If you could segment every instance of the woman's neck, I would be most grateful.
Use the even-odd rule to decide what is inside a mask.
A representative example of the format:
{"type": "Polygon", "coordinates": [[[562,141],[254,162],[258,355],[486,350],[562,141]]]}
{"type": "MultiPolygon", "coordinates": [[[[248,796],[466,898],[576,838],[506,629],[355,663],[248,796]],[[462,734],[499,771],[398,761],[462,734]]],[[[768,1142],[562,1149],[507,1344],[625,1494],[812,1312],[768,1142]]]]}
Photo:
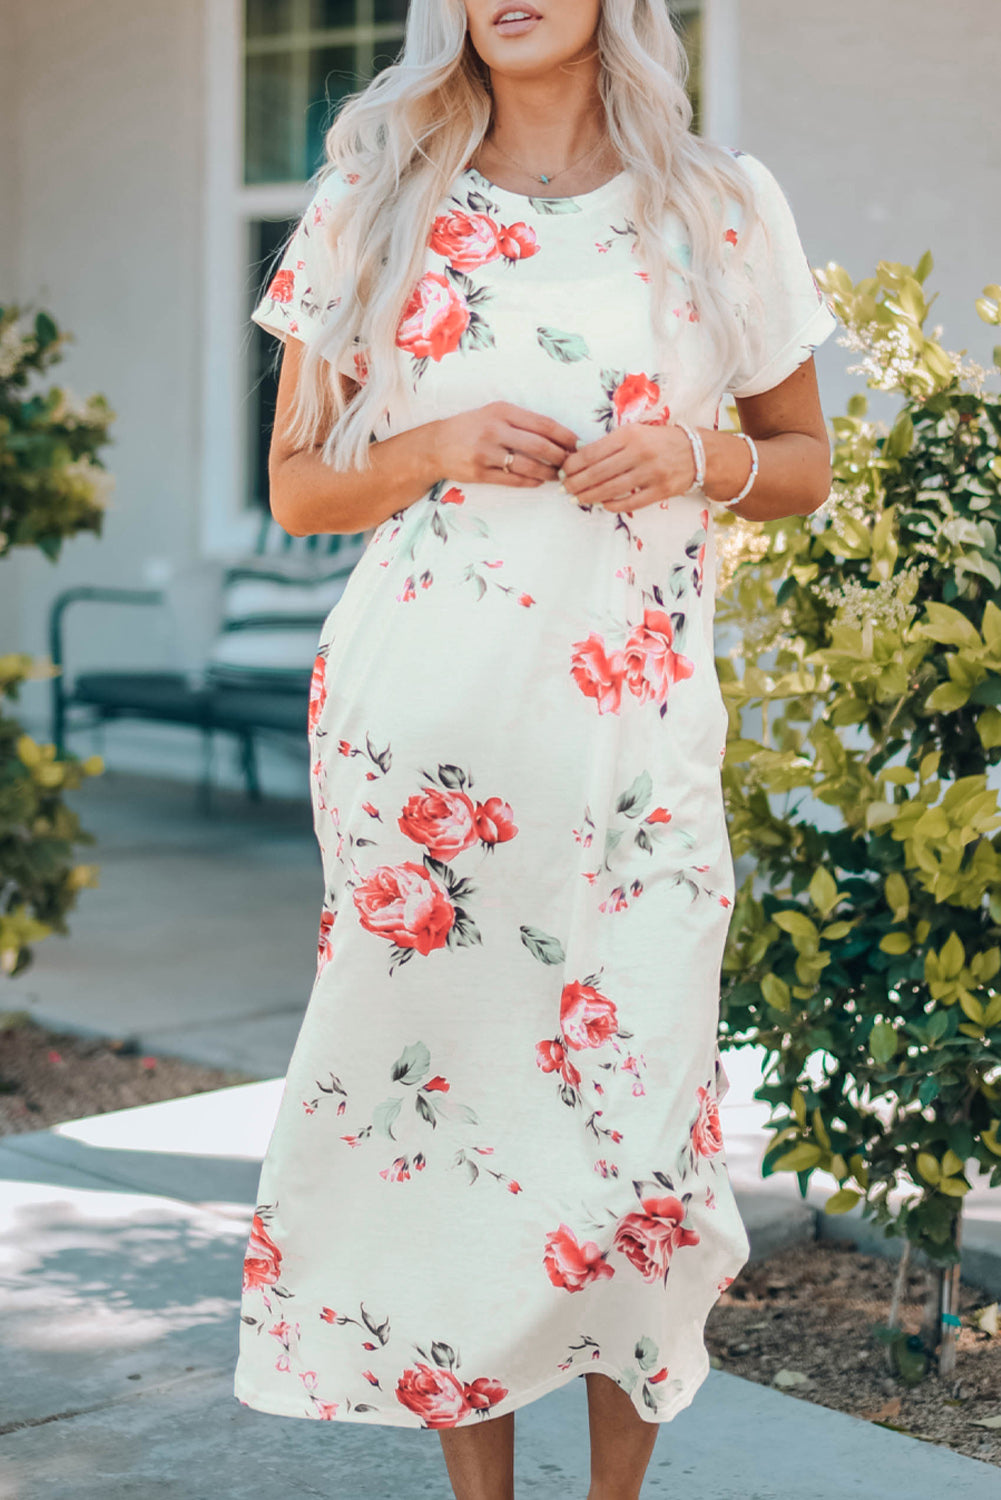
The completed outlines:
{"type": "Polygon", "coordinates": [[[475,163],[496,185],[520,192],[538,185],[542,175],[556,179],[554,192],[560,196],[583,192],[607,180],[622,166],[608,140],[604,106],[598,91],[597,53],[591,69],[587,58],[571,72],[562,69],[554,78],[524,80],[492,74],[493,112],[491,123],[475,163]]]}

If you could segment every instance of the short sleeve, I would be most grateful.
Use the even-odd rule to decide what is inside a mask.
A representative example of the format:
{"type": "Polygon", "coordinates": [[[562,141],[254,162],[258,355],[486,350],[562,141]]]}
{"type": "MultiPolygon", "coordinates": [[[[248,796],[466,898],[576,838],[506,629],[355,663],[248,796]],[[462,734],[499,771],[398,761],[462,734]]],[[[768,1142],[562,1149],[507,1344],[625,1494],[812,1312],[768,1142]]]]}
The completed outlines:
{"type": "Polygon", "coordinates": [[[837,319],[815,278],[804,251],[790,205],[772,172],[749,153],[737,153],[737,162],[751,180],[759,219],[745,239],[739,228],[728,228],[727,237],[745,314],[741,363],[727,387],[732,395],[741,398],[754,396],[774,388],[795,371],[838,327],[837,319]],[[759,295],[747,297],[750,288],[759,295]]]}
{"type": "Polygon", "coordinates": [[[319,338],[330,312],[340,304],[338,269],[323,231],[334,204],[351,190],[347,182],[336,169],[326,176],[314,192],[263,295],[251,314],[251,321],[283,340],[290,334],[307,344],[319,338]]]}

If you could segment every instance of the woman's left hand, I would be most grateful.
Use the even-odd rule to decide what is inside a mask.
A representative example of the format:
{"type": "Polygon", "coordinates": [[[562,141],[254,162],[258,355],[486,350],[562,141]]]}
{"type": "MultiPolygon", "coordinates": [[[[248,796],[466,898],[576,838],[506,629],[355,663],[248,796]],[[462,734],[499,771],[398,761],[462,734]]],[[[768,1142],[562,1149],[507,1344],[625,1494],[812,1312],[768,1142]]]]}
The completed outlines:
{"type": "Polygon", "coordinates": [[[564,487],[581,504],[600,504],[613,511],[629,511],[688,492],[695,483],[695,464],[690,441],[679,426],[636,422],[625,424],[603,437],[579,448],[568,456],[563,465],[564,487]]]}

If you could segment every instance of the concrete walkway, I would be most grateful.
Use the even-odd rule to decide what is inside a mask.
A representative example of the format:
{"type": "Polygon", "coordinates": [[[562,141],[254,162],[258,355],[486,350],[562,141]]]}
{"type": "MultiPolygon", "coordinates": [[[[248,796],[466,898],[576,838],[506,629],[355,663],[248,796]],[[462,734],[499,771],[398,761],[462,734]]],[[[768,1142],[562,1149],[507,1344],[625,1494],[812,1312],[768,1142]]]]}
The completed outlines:
{"type": "MultiPolygon", "coordinates": [[[[0,1400],[0,1496],[5,1500],[223,1500],[258,1492],[355,1500],[448,1500],[450,1491],[435,1434],[339,1423],[314,1425],[252,1412],[232,1397],[241,1261],[263,1157],[311,980],[321,877],[306,810],[278,803],[248,810],[236,796],[222,796],[210,821],[197,818],[190,788],[115,776],[93,783],[76,800],[99,839],[102,889],[85,893],[69,942],[43,944],[35,970],[0,994],[3,1009],[19,1005],[51,1025],[138,1039],[143,1048],[244,1068],[255,1083],[93,1118],[0,1141],[0,1337],[4,1375],[0,1400]]],[[[714,1370],[690,1406],[660,1433],[643,1496],[684,1494],[687,1500],[844,1500],[928,1500],[939,1494],[997,1500],[998,1469],[714,1370]]],[[[763,1184],[757,1170],[768,1109],[751,1098],[760,1072],[753,1052],[726,1055],[731,1088],[721,1107],[728,1161],[755,1259],[819,1229],[885,1250],[858,1217],[818,1218],[818,1208],[835,1184],[815,1181],[805,1205],[787,1174],[763,1184]]],[[[586,1401],[579,1379],[518,1411],[518,1495],[582,1500],[587,1488],[586,1401]]],[[[970,1274],[1001,1293],[1001,1194],[981,1188],[970,1196],[965,1242],[970,1274]]]]}

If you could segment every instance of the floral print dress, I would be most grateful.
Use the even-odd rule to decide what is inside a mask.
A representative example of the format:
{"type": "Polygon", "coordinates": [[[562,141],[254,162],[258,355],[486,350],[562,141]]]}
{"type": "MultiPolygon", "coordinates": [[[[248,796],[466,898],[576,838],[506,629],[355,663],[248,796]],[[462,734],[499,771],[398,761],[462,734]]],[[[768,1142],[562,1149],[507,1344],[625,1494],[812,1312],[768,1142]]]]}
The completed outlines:
{"type": "MultiPolygon", "coordinates": [[[[612,1377],[647,1421],[664,1423],[689,1404],[710,1369],[702,1332],[709,1309],[746,1263],[750,1247],[729,1182],[718,1104],[728,1085],[717,1045],[720,965],[734,889],[719,776],[727,722],[713,659],[714,509],[696,492],[623,513],[579,505],[553,482],[531,490],[442,479],[378,527],[320,633],[308,713],[312,800],[324,878],[316,975],[265,1159],[244,1265],[236,1398],[253,1409],[295,1417],[441,1429],[503,1415],[590,1370],[612,1377]]],[[[709,356],[696,309],[679,286],[669,362],[652,337],[649,277],[637,254],[629,173],[573,199],[531,198],[499,188],[468,166],[440,205],[397,339],[413,405],[384,431],[398,431],[501,399],[552,416],[589,441],[627,421],[668,422],[680,387],[709,356]]],[[[734,294],[755,284],[757,315],[741,315],[745,363],[730,390],[752,396],[783,381],[834,328],[778,183],[756,158],[735,152],[754,185],[761,220],[744,236],[736,207],[725,234],[734,294]]],[[[353,185],[334,173],[317,190],[253,319],[279,336],[315,339],[336,296],[320,233],[329,204],[353,185]]],[[[712,426],[722,390],[693,419],[712,426]]]]}

